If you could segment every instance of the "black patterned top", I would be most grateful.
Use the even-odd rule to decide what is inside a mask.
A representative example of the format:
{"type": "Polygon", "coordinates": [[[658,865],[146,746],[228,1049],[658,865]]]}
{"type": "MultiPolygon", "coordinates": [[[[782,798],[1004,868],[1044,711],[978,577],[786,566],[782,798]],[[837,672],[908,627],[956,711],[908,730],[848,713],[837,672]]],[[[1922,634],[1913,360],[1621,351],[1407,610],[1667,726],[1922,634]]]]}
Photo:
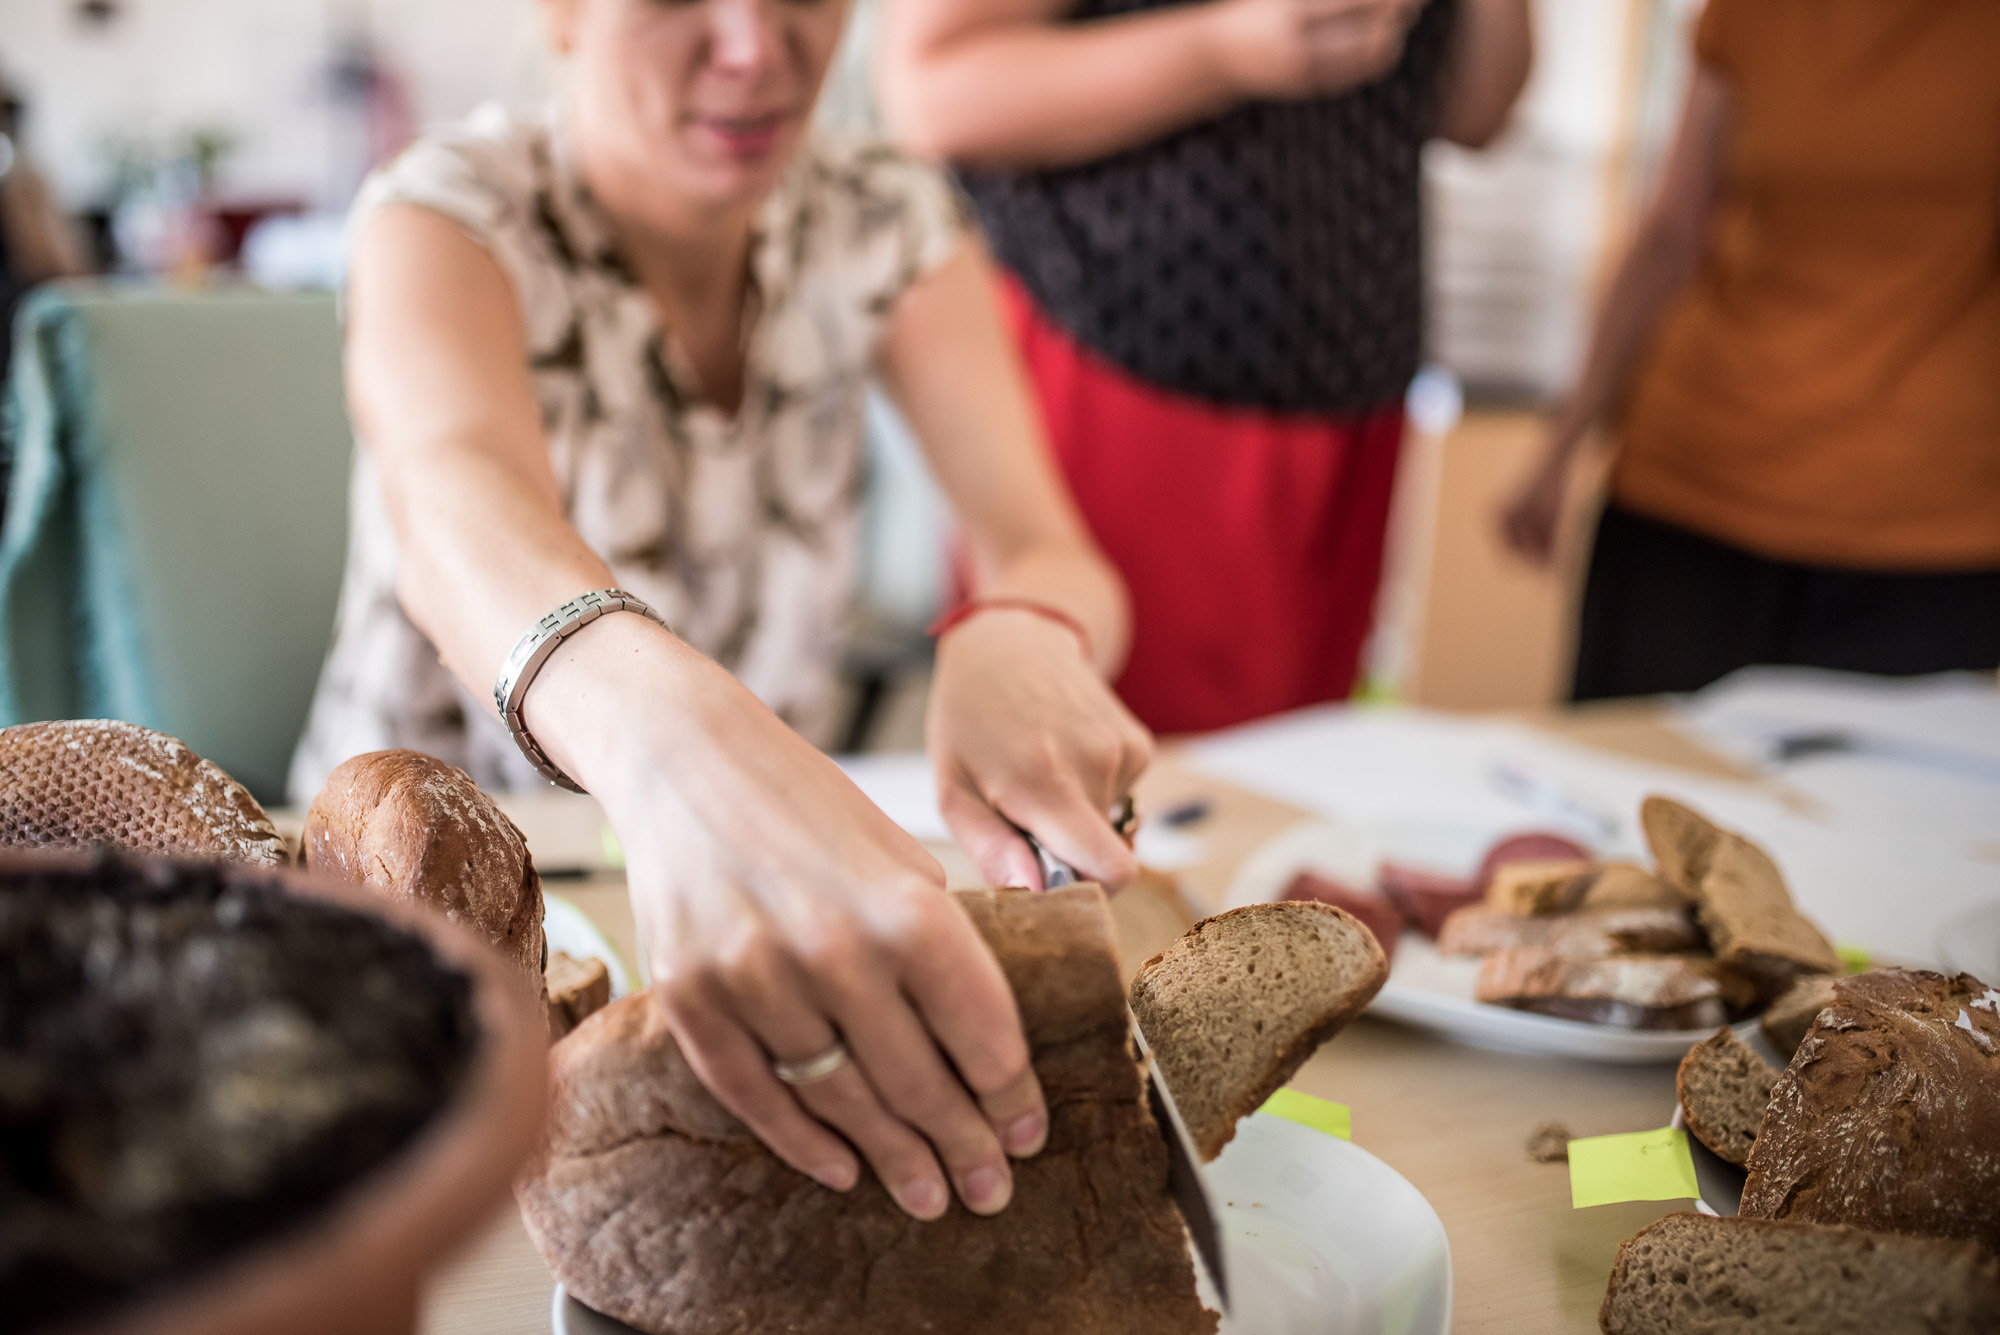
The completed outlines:
{"type": "MultiPolygon", "coordinates": [[[[1054,320],[1087,347],[1147,382],[1213,402],[1295,413],[1362,413],[1400,399],[1419,363],[1423,341],[1419,155],[1434,126],[1458,0],[1431,0],[1411,31],[1400,63],[1383,80],[1336,97],[1248,104],[1137,149],[1077,167],[1036,171],[965,170],[960,174],[996,254],[1054,320]]],[[[1159,7],[1161,0],[1083,0],[1070,18],[1080,21],[1159,7]]]]}

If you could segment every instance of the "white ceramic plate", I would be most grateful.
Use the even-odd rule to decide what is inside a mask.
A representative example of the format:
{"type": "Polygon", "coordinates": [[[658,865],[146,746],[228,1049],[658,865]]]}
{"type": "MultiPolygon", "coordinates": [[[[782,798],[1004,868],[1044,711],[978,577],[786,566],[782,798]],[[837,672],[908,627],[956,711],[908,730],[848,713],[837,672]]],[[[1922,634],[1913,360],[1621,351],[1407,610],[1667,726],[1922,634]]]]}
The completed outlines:
{"type": "Polygon", "coordinates": [[[559,895],[545,892],[543,926],[548,949],[551,954],[559,951],[577,959],[596,958],[604,961],[610,978],[612,995],[616,999],[631,991],[629,977],[616,951],[597,926],[577,907],[559,895]]]}
{"type": "MultiPolygon", "coordinates": [[[[1556,1055],[1617,1064],[1650,1064],[1678,1061],[1689,1048],[1714,1032],[1713,1027],[1684,1030],[1636,1030],[1559,1018],[1479,1002],[1473,999],[1478,960],[1440,956],[1430,941],[1414,930],[1403,932],[1387,982],[1370,1007],[1372,1013],[1434,1031],[1452,1040],[1487,1049],[1531,1055],[1556,1055]]],[[[1469,876],[1492,843],[1509,831],[1408,823],[1371,830],[1317,819],[1286,828],[1246,859],[1229,885],[1227,907],[1279,900],[1298,872],[1312,870],[1355,887],[1374,885],[1378,863],[1384,858],[1449,875],[1469,876]]]]}
{"type": "MultiPolygon", "coordinates": [[[[1222,1324],[1223,1335],[1446,1335],[1450,1326],[1452,1278],[1448,1241],[1436,1213],[1412,1184],[1368,1152],[1318,1131],[1260,1112],[1245,1120],[1224,1153],[1204,1170],[1219,1210],[1235,1308],[1222,1324]]],[[[557,1288],[552,1313],[554,1335],[634,1335],[633,1328],[584,1307],[557,1288]]]]}

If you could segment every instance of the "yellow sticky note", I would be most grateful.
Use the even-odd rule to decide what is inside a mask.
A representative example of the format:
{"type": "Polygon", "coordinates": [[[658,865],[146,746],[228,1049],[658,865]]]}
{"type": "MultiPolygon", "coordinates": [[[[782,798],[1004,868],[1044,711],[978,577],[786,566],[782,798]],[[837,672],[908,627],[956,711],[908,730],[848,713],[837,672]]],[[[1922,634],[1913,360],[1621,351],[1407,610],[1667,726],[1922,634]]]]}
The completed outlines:
{"type": "Polygon", "coordinates": [[[1289,1088],[1279,1088],[1259,1110],[1321,1131],[1343,1140],[1351,1140],[1351,1112],[1348,1106],[1320,1099],[1289,1088]]]}
{"type": "Polygon", "coordinates": [[[1699,1190],[1686,1134],[1681,1128],[1668,1127],[1649,1131],[1573,1139],[1568,1144],[1573,1209],[1619,1202],[1699,1198],[1699,1190]]]}
{"type": "Polygon", "coordinates": [[[1868,972],[1872,963],[1870,954],[1861,947],[1849,943],[1836,945],[1836,952],[1848,974],[1856,974],[1868,972]]]}
{"type": "Polygon", "coordinates": [[[626,865],[621,843],[615,831],[607,821],[601,828],[601,850],[607,868],[611,870],[623,870],[626,865]]]}

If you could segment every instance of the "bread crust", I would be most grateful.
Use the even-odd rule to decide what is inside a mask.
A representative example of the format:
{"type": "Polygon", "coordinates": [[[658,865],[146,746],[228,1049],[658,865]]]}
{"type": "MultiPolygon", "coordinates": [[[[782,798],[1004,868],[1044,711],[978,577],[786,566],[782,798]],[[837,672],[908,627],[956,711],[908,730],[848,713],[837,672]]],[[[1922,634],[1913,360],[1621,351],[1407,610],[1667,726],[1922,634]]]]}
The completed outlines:
{"type": "Polygon", "coordinates": [[[1820,1011],[1777,1085],[1747,1165],[1750,1170],[1740,1209],[1746,1217],[1833,1223],[1912,1234],[1975,1239],[2000,1252],[2000,992],[1966,974],[1950,977],[1923,971],[1886,970],[1836,981],[1833,1004],[1820,1011]]]}
{"type": "Polygon", "coordinates": [[[105,843],[136,852],[185,857],[217,858],[253,866],[282,867],[290,860],[277,830],[248,790],[175,738],[137,725],[113,720],[65,720],[24,724],[0,730],[0,847],[85,848],[105,843]]]}
{"type": "Polygon", "coordinates": [[[780,1162],[706,1092],[678,1049],[657,990],[632,995],[593,1015],[553,1049],[553,1118],[547,1161],[517,1186],[530,1233],[569,1292],[591,1307],[658,1335],[748,1335],[753,1332],[1018,1334],[1214,1332],[1217,1318],[1198,1304],[1185,1234],[1166,1187],[1166,1149],[1144,1103],[1105,901],[1093,885],[1048,893],[973,891],[953,894],[994,951],[1013,988],[1050,1112],[1048,1148],[1015,1166],[1014,1201],[996,1218],[974,1217],[955,1200],[942,1220],[922,1224],[902,1212],[871,1173],[847,1194],[832,1192],[780,1162]]]}
{"type": "Polygon", "coordinates": [[[390,750],[354,756],[333,770],[308,810],[301,852],[311,870],[370,887],[384,895],[416,901],[466,926],[500,950],[538,991],[542,991],[545,949],[541,884],[523,835],[463,771],[414,750],[390,750]]]}

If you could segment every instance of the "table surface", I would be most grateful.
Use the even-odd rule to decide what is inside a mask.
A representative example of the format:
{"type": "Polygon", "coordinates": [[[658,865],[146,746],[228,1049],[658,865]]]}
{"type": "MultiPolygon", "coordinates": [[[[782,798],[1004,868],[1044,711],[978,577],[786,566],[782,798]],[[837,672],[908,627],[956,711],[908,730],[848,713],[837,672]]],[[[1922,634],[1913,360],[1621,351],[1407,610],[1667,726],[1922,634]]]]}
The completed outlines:
{"type": "MultiPolygon", "coordinates": [[[[1454,1270],[1455,1332],[1591,1332],[1618,1244],[1684,1201],[1571,1209],[1566,1165],[1532,1162],[1524,1144],[1538,1123],[1555,1119],[1581,1137],[1664,1125],[1675,1103],[1673,1067],[1627,1067],[1498,1054],[1461,1046],[1426,1032],[1364,1017],[1319,1051],[1290,1083],[1301,1090],[1351,1106],[1354,1141],[1408,1178],[1435,1207],[1449,1236],[1454,1270]]],[[[1188,772],[1175,764],[1170,750],[1138,789],[1142,809],[1157,810],[1198,795],[1212,806],[1199,829],[1207,853],[1202,864],[1178,874],[1179,893],[1147,883],[1113,899],[1121,957],[1128,971],[1219,904],[1234,867],[1262,842],[1306,813],[1188,772]]],[[[553,1279],[511,1207],[432,1282],[421,1328],[429,1335],[526,1335],[548,1331],[553,1279]]],[[[1664,726],[1651,709],[1626,706],[1573,711],[1532,721],[1568,740],[1712,775],[1747,777],[1664,726]]],[[[637,959],[636,932],[621,877],[602,875],[549,885],[595,920],[628,962],[637,959]]],[[[954,884],[974,884],[969,863],[954,849],[936,849],[954,884]]],[[[532,802],[507,804],[534,844],[538,812],[532,802]]],[[[574,820],[574,807],[550,807],[544,820],[574,820]]]]}

